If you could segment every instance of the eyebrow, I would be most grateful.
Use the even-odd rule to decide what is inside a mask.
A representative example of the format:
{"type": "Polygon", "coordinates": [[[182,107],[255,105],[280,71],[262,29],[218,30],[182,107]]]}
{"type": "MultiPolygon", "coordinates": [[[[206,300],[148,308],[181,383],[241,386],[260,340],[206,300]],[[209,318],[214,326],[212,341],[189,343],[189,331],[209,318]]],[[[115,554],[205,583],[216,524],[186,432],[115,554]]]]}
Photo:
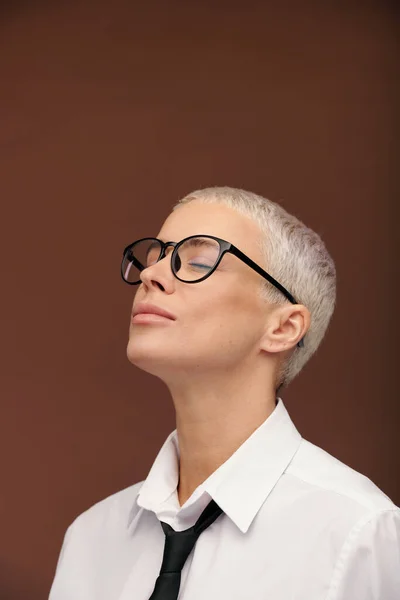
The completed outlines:
{"type": "Polygon", "coordinates": [[[207,247],[215,247],[215,241],[211,241],[207,239],[203,238],[194,238],[189,240],[185,243],[187,243],[191,246],[196,247],[206,246],[207,247]]]}

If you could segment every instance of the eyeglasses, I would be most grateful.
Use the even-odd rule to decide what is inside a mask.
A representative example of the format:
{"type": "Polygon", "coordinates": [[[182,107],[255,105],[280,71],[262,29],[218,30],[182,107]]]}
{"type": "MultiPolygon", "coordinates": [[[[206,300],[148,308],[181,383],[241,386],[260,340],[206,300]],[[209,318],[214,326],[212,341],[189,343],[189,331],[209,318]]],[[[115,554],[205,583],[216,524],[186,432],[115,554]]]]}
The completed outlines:
{"type": "MultiPolygon", "coordinates": [[[[225,254],[230,252],[267,280],[273,285],[293,304],[297,304],[296,300],[280,283],[231,243],[217,237],[209,235],[192,235],[178,242],[167,242],[151,237],[142,238],[130,244],[124,249],[121,270],[122,279],[129,285],[136,285],[141,283],[140,272],[154,264],[165,257],[166,249],[171,245],[174,249],[171,256],[171,269],[173,274],[179,281],[191,284],[203,281],[215,271],[225,254]]],[[[304,347],[303,339],[298,342],[297,347],[304,347]]]]}

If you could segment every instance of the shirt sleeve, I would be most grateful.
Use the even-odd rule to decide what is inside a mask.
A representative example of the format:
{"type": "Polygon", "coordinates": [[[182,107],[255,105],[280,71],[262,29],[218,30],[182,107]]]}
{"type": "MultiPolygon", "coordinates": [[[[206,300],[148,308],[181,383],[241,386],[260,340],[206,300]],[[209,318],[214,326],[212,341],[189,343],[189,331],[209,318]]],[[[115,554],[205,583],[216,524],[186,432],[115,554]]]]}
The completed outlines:
{"type": "Polygon", "coordinates": [[[72,529],[72,523],[67,529],[65,533],[63,541],[59,555],[56,567],[55,574],[52,584],[49,596],[49,600],[52,600],[55,596],[56,583],[58,579],[60,573],[64,555],[67,547],[70,540],[72,529]]]}
{"type": "Polygon", "coordinates": [[[400,510],[396,507],[362,519],[356,524],[351,531],[343,547],[335,568],[330,588],[326,600],[347,600],[351,599],[364,600],[400,600],[400,510]]]}

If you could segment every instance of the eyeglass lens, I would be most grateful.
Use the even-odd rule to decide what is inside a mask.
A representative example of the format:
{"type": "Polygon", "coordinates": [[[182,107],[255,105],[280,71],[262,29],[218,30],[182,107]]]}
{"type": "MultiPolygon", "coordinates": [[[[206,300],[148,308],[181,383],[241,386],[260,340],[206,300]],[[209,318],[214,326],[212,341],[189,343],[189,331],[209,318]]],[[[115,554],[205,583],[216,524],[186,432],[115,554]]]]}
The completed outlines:
{"type": "MultiPolygon", "coordinates": [[[[220,247],[218,242],[210,238],[198,236],[187,240],[179,246],[174,262],[171,266],[180,279],[184,281],[195,281],[202,278],[213,269],[220,253],[220,247]]],[[[122,263],[122,271],[124,279],[131,283],[140,283],[140,272],[144,269],[156,263],[160,256],[161,252],[161,245],[156,239],[146,239],[133,244],[124,255],[122,263]]]]}

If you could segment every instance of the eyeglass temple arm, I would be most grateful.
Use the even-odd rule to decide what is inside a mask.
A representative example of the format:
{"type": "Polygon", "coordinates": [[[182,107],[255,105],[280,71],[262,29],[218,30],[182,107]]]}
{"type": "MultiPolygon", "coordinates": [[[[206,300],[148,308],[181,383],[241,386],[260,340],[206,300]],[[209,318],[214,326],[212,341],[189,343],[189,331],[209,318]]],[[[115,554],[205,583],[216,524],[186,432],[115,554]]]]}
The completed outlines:
{"type": "MultiPolygon", "coordinates": [[[[231,245],[231,249],[235,255],[252,268],[259,274],[266,279],[280,291],[284,294],[287,299],[293,304],[297,304],[297,303],[293,296],[276,280],[237,248],[231,245]]],[[[304,347],[304,341],[302,338],[297,344],[298,347],[304,347]]]]}
{"type": "Polygon", "coordinates": [[[126,256],[130,262],[132,262],[136,268],[140,271],[141,271],[144,269],[143,265],[139,262],[129,249],[129,245],[124,251],[123,254],[123,256],[127,255],[126,256]]]}

